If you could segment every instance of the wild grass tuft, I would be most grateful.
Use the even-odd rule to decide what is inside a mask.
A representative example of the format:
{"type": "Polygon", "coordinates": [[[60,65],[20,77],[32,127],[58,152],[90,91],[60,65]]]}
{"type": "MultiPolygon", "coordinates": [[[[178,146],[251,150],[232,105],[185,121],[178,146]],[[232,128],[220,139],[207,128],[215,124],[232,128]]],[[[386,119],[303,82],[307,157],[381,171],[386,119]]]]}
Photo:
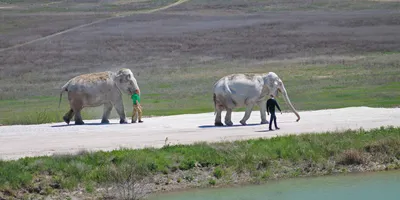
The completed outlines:
{"type": "Polygon", "coordinates": [[[343,152],[340,156],[338,163],[344,165],[356,165],[365,164],[366,161],[363,155],[362,156],[362,152],[358,150],[351,149],[343,152]]]}

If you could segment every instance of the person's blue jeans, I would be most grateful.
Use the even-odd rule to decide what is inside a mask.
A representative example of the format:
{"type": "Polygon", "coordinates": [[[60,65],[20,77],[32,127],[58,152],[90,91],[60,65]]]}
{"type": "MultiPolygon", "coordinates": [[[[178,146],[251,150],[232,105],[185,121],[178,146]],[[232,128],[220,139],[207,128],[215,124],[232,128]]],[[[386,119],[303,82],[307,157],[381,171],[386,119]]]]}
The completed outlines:
{"type": "Polygon", "coordinates": [[[278,126],[277,128],[276,116],[275,113],[269,113],[271,114],[270,119],[269,125],[269,129],[273,129],[271,127],[273,120],[274,122],[275,127],[277,130],[278,126]]]}

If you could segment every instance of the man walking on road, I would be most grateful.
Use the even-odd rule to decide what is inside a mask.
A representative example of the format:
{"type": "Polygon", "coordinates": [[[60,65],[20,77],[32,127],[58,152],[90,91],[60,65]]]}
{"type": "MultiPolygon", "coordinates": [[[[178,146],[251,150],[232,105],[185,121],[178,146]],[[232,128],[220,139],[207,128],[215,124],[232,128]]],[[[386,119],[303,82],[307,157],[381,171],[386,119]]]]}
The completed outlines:
{"type": "Polygon", "coordinates": [[[271,93],[271,98],[268,100],[266,104],[268,116],[270,112],[271,114],[269,125],[269,130],[272,131],[273,129],[271,128],[272,122],[273,120],[276,129],[280,129],[277,126],[275,111],[275,105],[281,113],[282,115],[282,112],[276,100],[275,100],[273,95],[271,93]]]}

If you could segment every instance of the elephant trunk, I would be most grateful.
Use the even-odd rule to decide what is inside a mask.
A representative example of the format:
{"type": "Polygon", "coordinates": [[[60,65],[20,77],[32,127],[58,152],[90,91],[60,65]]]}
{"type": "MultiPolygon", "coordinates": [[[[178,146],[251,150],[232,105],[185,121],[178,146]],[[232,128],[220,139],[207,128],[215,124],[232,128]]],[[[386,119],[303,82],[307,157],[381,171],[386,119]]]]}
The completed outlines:
{"type": "Polygon", "coordinates": [[[295,109],[290,100],[287,94],[287,92],[283,84],[282,82],[282,84],[281,91],[283,95],[284,99],[286,102],[290,107],[294,113],[297,117],[298,119],[296,121],[297,123],[300,119],[300,117],[298,113],[295,109]]]}

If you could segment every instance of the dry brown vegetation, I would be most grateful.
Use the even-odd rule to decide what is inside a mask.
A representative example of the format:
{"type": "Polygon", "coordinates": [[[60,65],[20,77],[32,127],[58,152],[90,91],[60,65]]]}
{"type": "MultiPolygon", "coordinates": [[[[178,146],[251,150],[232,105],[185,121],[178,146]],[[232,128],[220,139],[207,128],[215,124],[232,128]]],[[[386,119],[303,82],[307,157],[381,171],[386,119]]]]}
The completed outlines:
{"type": "Polygon", "coordinates": [[[344,165],[360,165],[365,163],[366,162],[364,156],[363,156],[361,151],[357,150],[351,149],[343,152],[340,156],[338,163],[344,165]]]}

